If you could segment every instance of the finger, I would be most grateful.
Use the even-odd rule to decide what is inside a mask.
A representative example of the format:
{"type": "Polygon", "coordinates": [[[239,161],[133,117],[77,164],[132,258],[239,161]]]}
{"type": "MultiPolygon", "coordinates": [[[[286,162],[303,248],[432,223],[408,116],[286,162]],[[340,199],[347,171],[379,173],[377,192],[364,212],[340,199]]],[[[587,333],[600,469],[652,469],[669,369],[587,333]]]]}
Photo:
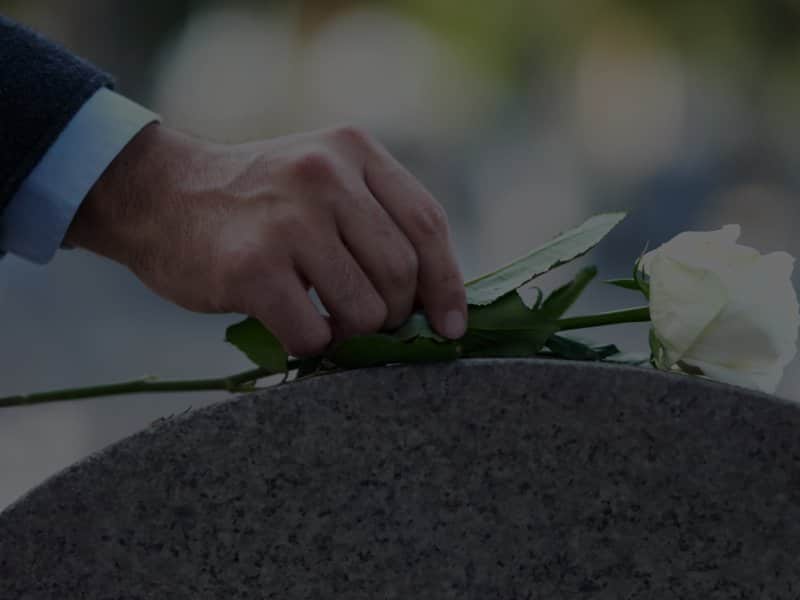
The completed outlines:
{"type": "Polygon", "coordinates": [[[387,314],[384,326],[390,329],[398,327],[406,321],[412,310],[417,288],[418,259],[412,244],[364,185],[361,190],[352,194],[348,199],[335,205],[337,227],[345,244],[370,280],[386,306],[387,314]]]}
{"type": "Polygon", "coordinates": [[[365,164],[366,183],[376,198],[414,246],[419,261],[418,270],[419,295],[434,327],[440,334],[452,339],[460,338],[466,330],[467,306],[463,278],[455,256],[445,212],[428,191],[384,149],[378,148],[373,158],[365,164]]]}
{"type": "Polygon", "coordinates": [[[297,260],[298,267],[303,276],[313,285],[330,316],[329,322],[332,326],[334,340],[344,339],[353,335],[376,332],[384,325],[387,314],[387,307],[368,277],[335,232],[326,239],[309,240],[298,249],[297,260]]]}
{"type": "Polygon", "coordinates": [[[254,281],[248,289],[242,291],[247,314],[257,319],[274,334],[290,354],[299,357],[316,355],[323,351],[332,339],[332,331],[328,322],[320,313],[313,303],[304,284],[295,272],[289,271],[278,276],[254,281]]]}

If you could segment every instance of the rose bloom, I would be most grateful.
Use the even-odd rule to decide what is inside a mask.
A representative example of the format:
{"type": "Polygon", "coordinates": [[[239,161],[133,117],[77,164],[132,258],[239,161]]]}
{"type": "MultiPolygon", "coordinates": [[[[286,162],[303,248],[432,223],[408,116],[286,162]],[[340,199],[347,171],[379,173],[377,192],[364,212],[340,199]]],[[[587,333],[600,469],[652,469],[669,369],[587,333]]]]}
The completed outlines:
{"type": "Polygon", "coordinates": [[[651,319],[655,335],[662,349],[657,356],[657,366],[666,369],[677,367],[690,372],[699,372],[710,378],[771,393],[777,388],[785,367],[795,355],[800,317],[797,296],[791,281],[794,259],[784,251],[763,255],[754,249],[735,243],[741,233],[739,225],[729,225],[715,232],[684,232],[643,257],[640,266],[649,278],[651,319]]]}

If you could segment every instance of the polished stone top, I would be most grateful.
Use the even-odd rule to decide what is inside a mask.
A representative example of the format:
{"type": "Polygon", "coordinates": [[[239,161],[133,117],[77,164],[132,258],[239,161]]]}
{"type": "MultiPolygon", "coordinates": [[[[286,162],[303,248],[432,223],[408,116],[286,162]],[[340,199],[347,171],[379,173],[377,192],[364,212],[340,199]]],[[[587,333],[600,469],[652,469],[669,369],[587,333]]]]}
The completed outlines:
{"type": "Polygon", "coordinates": [[[690,377],[614,365],[515,359],[376,368],[313,378],[241,397],[158,423],[51,478],[0,515],[0,599],[312,599],[351,600],[624,598],[793,599],[800,597],[800,404],[690,377]]]}

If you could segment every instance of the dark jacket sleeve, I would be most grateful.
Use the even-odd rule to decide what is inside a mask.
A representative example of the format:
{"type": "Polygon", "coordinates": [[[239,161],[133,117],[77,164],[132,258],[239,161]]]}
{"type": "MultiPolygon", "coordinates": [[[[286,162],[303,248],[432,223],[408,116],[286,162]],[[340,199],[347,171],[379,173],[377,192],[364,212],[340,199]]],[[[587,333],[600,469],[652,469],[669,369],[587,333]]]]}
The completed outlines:
{"type": "Polygon", "coordinates": [[[26,28],[0,16],[0,213],[23,181],[86,100],[100,87],[111,84],[110,77],[93,66],[26,28]]]}

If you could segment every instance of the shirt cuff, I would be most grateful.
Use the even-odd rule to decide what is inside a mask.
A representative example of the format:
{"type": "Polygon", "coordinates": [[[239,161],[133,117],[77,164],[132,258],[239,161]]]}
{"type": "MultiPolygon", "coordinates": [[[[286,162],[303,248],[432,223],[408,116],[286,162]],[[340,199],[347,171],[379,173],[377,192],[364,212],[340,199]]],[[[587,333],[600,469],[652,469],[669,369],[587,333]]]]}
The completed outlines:
{"type": "Polygon", "coordinates": [[[8,203],[0,219],[0,254],[8,252],[41,264],[48,262],[61,245],[68,229],[84,198],[112,161],[128,143],[144,126],[160,119],[157,115],[107,88],[100,88],[78,111],[8,203]]]}

